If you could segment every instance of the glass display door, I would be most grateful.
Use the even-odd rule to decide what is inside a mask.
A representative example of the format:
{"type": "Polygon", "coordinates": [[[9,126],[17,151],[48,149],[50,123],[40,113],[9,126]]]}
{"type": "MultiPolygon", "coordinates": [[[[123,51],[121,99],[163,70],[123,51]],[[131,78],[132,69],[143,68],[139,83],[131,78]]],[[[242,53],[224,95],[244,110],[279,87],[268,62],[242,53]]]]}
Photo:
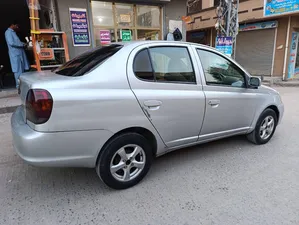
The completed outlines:
{"type": "Polygon", "coordinates": [[[93,26],[96,45],[98,46],[112,43],[113,42],[119,42],[137,40],[162,40],[161,26],[162,22],[161,13],[161,8],[157,6],[138,5],[117,3],[97,1],[91,1],[91,5],[93,22],[93,26]]]}

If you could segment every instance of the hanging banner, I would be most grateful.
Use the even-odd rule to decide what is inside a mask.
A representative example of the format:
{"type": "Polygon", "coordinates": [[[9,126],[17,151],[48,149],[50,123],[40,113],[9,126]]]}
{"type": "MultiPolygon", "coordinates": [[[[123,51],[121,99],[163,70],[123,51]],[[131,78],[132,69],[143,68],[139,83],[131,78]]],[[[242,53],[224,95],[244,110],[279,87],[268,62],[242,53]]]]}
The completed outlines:
{"type": "Polygon", "coordinates": [[[299,11],[299,0],[264,0],[264,16],[271,16],[283,14],[296,12],[299,11]]]}
{"type": "Polygon", "coordinates": [[[232,56],[233,50],[233,38],[231,37],[217,37],[216,40],[216,49],[221,52],[229,56],[232,56]]]}
{"type": "Polygon", "coordinates": [[[102,45],[109,44],[111,43],[111,39],[110,32],[109,30],[100,30],[100,42],[102,45]]]}
{"type": "Polygon", "coordinates": [[[269,21],[265,22],[256,23],[248,24],[244,24],[239,26],[239,31],[250,31],[254,30],[269,29],[278,27],[278,22],[276,21],[269,21]]]}
{"type": "Polygon", "coordinates": [[[131,30],[121,30],[121,37],[122,41],[131,41],[132,39],[131,30]]]}
{"type": "Polygon", "coordinates": [[[299,74],[299,68],[296,68],[296,60],[297,56],[298,46],[299,33],[297,32],[293,32],[292,35],[292,40],[290,48],[290,55],[288,69],[288,79],[293,78],[295,76],[299,74]]]}
{"type": "Polygon", "coordinates": [[[182,16],[182,20],[187,24],[191,23],[192,21],[192,20],[191,16],[182,16]]]}
{"type": "Polygon", "coordinates": [[[70,13],[70,19],[72,30],[73,45],[76,46],[90,46],[90,39],[88,23],[87,13],[86,9],[72,8],[69,9],[70,13]]]}

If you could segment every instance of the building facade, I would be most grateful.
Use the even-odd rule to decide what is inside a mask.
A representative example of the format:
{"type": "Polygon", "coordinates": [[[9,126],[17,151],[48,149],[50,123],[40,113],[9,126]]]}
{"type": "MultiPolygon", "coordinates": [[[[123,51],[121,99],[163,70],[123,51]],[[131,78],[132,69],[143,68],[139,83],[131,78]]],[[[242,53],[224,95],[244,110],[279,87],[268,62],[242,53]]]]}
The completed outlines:
{"type": "MultiPolygon", "coordinates": [[[[285,80],[299,77],[299,50],[298,46],[299,30],[299,5],[294,3],[295,1],[286,1],[284,8],[275,8],[274,2],[261,0],[240,0],[238,16],[239,16],[239,32],[236,43],[236,52],[235,56],[237,61],[249,72],[254,75],[280,77],[285,80]]],[[[200,43],[208,45],[215,46],[216,35],[215,24],[217,19],[216,12],[216,8],[219,4],[219,0],[203,0],[198,2],[196,9],[187,9],[191,18],[191,22],[187,26],[187,41],[200,43]]]]}
{"type": "MultiPolygon", "coordinates": [[[[186,27],[181,18],[186,14],[186,0],[95,0],[11,0],[9,1],[0,1],[0,10],[5,19],[0,22],[0,30],[2,34],[0,37],[0,65],[3,65],[8,75],[11,72],[7,46],[4,37],[4,32],[12,21],[18,21],[21,29],[18,33],[22,41],[25,41],[25,37],[29,37],[32,29],[29,17],[30,3],[34,2],[35,6],[38,10],[39,29],[52,29],[65,32],[67,36],[69,55],[72,58],[94,47],[110,42],[142,40],[163,40],[166,36],[173,26],[179,26],[184,40],[186,40],[186,27]],[[88,44],[80,45],[74,43],[74,26],[88,26],[88,44]],[[71,14],[71,9],[76,10],[83,15],[82,12],[86,14],[87,20],[84,24],[77,23],[77,24],[72,23],[71,14]],[[106,37],[106,41],[101,39],[101,35],[106,37]]],[[[27,53],[31,65],[35,63],[32,51],[28,50],[27,53]]],[[[4,82],[8,86],[13,86],[12,82],[8,80],[4,82]]],[[[12,74],[5,76],[5,79],[12,78],[12,74]]]]}
{"type": "Polygon", "coordinates": [[[98,0],[56,0],[57,8],[57,13],[60,29],[66,33],[68,37],[69,48],[70,56],[71,58],[93,47],[102,45],[106,41],[101,39],[101,36],[109,36],[108,41],[112,42],[142,40],[163,40],[169,31],[173,22],[174,21],[178,22],[183,36],[183,40],[186,40],[186,28],[181,19],[186,13],[186,2],[183,0],[153,0],[149,1],[145,0],[120,0],[112,1],[108,0],[104,1],[98,0]],[[91,42],[90,46],[74,46],[72,39],[72,26],[71,28],[69,9],[74,8],[86,9],[89,23],[90,41],[91,42]]]}

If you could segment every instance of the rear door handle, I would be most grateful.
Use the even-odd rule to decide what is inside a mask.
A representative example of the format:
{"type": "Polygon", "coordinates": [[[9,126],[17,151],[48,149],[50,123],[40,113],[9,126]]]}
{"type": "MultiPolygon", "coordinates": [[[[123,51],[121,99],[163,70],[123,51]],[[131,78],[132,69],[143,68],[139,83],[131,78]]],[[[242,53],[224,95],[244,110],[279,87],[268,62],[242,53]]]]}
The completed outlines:
{"type": "Polygon", "coordinates": [[[213,107],[218,107],[220,103],[220,100],[210,100],[209,99],[208,104],[213,107]]]}
{"type": "Polygon", "coordinates": [[[144,106],[148,108],[150,110],[155,110],[159,109],[162,104],[162,102],[157,100],[149,100],[144,102],[144,106]]]}

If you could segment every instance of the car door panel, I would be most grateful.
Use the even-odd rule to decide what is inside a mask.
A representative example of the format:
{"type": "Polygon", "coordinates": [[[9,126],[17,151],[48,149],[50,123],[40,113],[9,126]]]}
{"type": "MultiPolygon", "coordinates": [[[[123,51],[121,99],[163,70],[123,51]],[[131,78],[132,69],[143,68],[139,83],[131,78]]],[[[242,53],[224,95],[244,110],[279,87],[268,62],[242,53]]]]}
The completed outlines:
{"type": "MultiPolygon", "coordinates": [[[[196,142],[202,125],[205,111],[205,97],[202,88],[198,72],[198,68],[194,67],[195,72],[198,83],[190,83],[168,82],[161,77],[158,82],[141,80],[135,76],[132,64],[133,64],[135,55],[142,49],[146,48],[142,46],[140,49],[136,49],[132,52],[127,65],[130,65],[127,70],[128,78],[131,88],[144,112],[159,134],[167,146],[168,147],[172,147],[186,144],[196,142]]],[[[157,47],[161,45],[151,44],[146,47],[157,47]]],[[[188,45],[174,45],[177,46],[186,47],[188,50],[188,45]]],[[[168,44],[167,46],[172,46],[168,44]]]]}
{"type": "Polygon", "coordinates": [[[206,109],[204,122],[199,137],[202,139],[216,138],[216,137],[242,133],[246,132],[250,127],[254,117],[257,106],[256,93],[251,89],[246,88],[246,84],[247,80],[245,72],[225,56],[211,49],[205,49],[197,48],[197,54],[201,71],[202,71],[203,88],[206,98],[206,109]]]}
{"type": "MultiPolygon", "coordinates": [[[[183,145],[191,142],[195,142],[198,138],[198,134],[201,127],[203,118],[205,105],[203,92],[196,90],[167,90],[165,87],[159,90],[153,89],[143,89],[133,88],[133,91],[137,98],[140,104],[146,112],[145,113],[165,142],[167,146],[183,145]],[[144,106],[144,102],[155,101],[149,99],[156,99],[161,103],[159,107],[155,106],[149,108],[144,106]],[[193,102],[199,102],[196,104],[193,102]]],[[[163,83],[161,86],[165,86],[163,83]]]]}
{"type": "Polygon", "coordinates": [[[246,131],[250,126],[253,119],[256,108],[256,95],[249,90],[241,88],[216,87],[210,86],[204,86],[204,90],[206,97],[207,106],[206,110],[205,119],[200,135],[203,135],[234,130],[238,131],[242,130],[246,131]],[[209,104],[211,102],[217,102],[217,106],[209,104]]]}

